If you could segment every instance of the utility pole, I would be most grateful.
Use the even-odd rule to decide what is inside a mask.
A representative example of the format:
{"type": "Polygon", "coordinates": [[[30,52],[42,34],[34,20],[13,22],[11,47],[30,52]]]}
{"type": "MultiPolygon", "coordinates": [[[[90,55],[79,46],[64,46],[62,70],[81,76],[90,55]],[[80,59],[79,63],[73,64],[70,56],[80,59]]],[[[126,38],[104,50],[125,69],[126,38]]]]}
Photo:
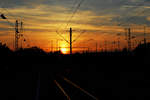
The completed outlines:
{"type": "Polygon", "coordinates": [[[20,33],[21,39],[21,47],[22,49],[22,45],[23,37],[22,39],[23,35],[23,22],[21,21],[20,25],[21,23],[20,31],[21,35],[20,33]]]}
{"type": "Polygon", "coordinates": [[[60,51],[59,40],[58,38],[57,41],[57,51],[60,51]]]}
{"type": "Polygon", "coordinates": [[[98,45],[96,41],[96,54],[98,51],[98,45]]]}
{"type": "Polygon", "coordinates": [[[99,45],[100,53],[102,48],[101,44],[100,43],[99,45]]]}
{"type": "Polygon", "coordinates": [[[118,47],[118,51],[120,51],[120,35],[122,34],[118,33],[117,35],[118,41],[117,40],[118,47]]]}
{"type": "Polygon", "coordinates": [[[146,27],[144,25],[144,45],[146,45],[146,27]]]}
{"type": "Polygon", "coordinates": [[[125,40],[127,40],[128,36],[128,28],[125,28],[125,40]]]}
{"type": "Polygon", "coordinates": [[[51,51],[53,54],[53,40],[51,40],[51,51]]]}
{"type": "Polygon", "coordinates": [[[70,55],[72,55],[72,28],[70,28],[70,55]]]}
{"type": "Polygon", "coordinates": [[[118,37],[118,51],[120,51],[120,37],[118,37]]]}
{"type": "Polygon", "coordinates": [[[116,49],[116,41],[114,41],[114,52],[116,49]]]}
{"type": "Polygon", "coordinates": [[[125,41],[127,41],[126,49],[127,47],[128,49],[128,28],[125,28],[125,41]]]}
{"type": "Polygon", "coordinates": [[[18,50],[18,44],[19,36],[18,25],[18,23],[19,25],[18,20],[16,20],[15,27],[15,50],[18,50]]]}
{"type": "Polygon", "coordinates": [[[107,52],[107,41],[105,39],[104,43],[105,47],[105,52],[107,52]]]}
{"type": "Polygon", "coordinates": [[[128,28],[128,49],[130,52],[131,48],[131,30],[132,29],[128,28]]]}
{"type": "Polygon", "coordinates": [[[56,40],[55,49],[56,53],[58,50],[58,40],[56,40]]]}
{"type": "MultiPolygon", "coordinates": [[[[21,22],[21,29],[19,30],[19,23],[17,19],[15,23],[15,39],[14,39],[15,42],[14,42],[14,48],[17,51],[19,47],[18,45],[20,44],[18,43],[19,42],[20,34],[19,33],[22,32],[22,30],[23,28],[22,28],[23,22],[21,22]],[[21,31],[19,32],[19,31],[21,31]]],[[[12,25],[12,23],[9,22],[9,20],[4,16],[4,14],[0,14],[0,16],[2,19],[7,19],[7,22],[12,26],[14,27],[14,25],[12,25]]],[[[22,43],[21,46],[22,46],[22,43]]]]}
{"type": "Polygon", "coordinates": [[[113,41],[112,44],[112,52],[115,51],[115,41],[113,41]]]}

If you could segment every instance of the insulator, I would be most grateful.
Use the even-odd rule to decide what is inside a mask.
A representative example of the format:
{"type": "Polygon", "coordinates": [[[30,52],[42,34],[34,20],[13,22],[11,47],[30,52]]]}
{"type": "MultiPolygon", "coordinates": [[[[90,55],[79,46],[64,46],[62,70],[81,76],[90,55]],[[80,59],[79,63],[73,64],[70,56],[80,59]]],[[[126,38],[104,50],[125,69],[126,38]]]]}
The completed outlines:
{"type": "Polygon", "coordinates": [[[4,19],[8,19],[3,15],[5,14],[1,14],[1,18],[4,19]]]}

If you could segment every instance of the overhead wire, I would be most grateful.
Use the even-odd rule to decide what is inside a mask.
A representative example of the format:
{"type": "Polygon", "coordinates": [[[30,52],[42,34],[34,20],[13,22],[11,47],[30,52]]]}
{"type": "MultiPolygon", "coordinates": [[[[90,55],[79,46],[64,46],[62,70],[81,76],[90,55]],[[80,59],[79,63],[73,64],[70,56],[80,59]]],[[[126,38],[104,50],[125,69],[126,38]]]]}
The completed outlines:
{"type": "MultiPolygon", "coordinates": [[[[3,5],[1,8],[2,13],[3,12],[5,12],[3,11],[8,12],[6,13],[14,19],[17,20],[17,18],[20,19],[20,20],[22,24],[22,20],[25,20],[25,18],[18,15],[16,16],[9,11],[7,9],[7,7],[6,9],[3,5]]],[[[30,47],[31,41],[30,41],[28,36],[26,35],[28,34],[25,34],[25,30],[27,29],[23,28],[22,33],[24,33],[22,36],[23,36],[24,40],[25,43],[26,41],[27,47],[30,47]]],[[[15,25],[9,21],[10,17],[9,19],[7,18],[6,20],[10,26],[15,27],[15,25]]],[[[34,45],[36,44],[32,41],[32,42],[34,45]]]]}
{"type": "Polygon", "coordinates": [[[70,42],[64,38],[61,34],[56,31],[56,32],[62,39],[68,43],[70,42]]]}
{"type": "Polygon", "coordinates": [[[30,47],[29,43],[30,45],[31,43],[32,42],[32,43],[35,47],[36,42],[35,44],[36,40],[34,43],[33,40],[29,38],[29,37],[26,33],[26,31],[27,27],[26,29],[27,25],[25,23],[23,29],[24,30],[24,34],[23,34],[26,38],[25,37],[26,41],[25,42],[27,43],[27,47],[30,47]],[[31,40],[32,40],[33,41],[31,41],[31,40]]]}
{"type": "MultiPolygon", "coordinates": [[[[74,2],[71,7],[71,11],[70,9],[71,13],[75,7],[76,4],[78,0],[74,0],[74,2]]],[[[64,26],[64,23],[61,23],[57,29],[58,32],[60,28],[64,26]]],[[[65,19],[65,21],[69,19],[70,15],[68,15],[65,19]]]]}
{"type": "Polygon", "coordinates": [[[2,3],[2,9],[4,10],[12,17],[16,20],[18,19],[22,20],[26,19],[22,16],[18,15],[17,16],[15,15],[7,9],[4,5],[4,3],[2,3]]]}
{"type": "MultiPolygon", "coordinates": [[[[70,42],[64,38],[61,34],[63,33],[58,31],[60,30],[59,29],[64,26],[64,22],[63,24],[62,22],[56,30],[56,32],[58,35],[59,36],[68,43],[70,42]]],[[[72,6],[70,11],[72,12],[74,7],[75,4],[76,6],[77,0],[75,0],[72,6]]],[[[69,20],[68,19],[70,15],[68,16],[67,16],[65,20],[69,20]]]]}
{"type": "MultiPolygon", "coordinates": [[[[69,24],[72,19],[77,12],[84,0],[81,0],[73,12],[70,18],[68,19],[67,24],[64,29],[66,29],[66,28],[69,24]]],[[[58,31],[57,29],[56,32],[56,33],[68,43],[68,42],[58,31]]],[[[76,1],[75,2],[76,4],[76,1]]]]}
{"type": "MultiPolygon", "coordinates": [[[[130,11],[130,12],[134,10],[137,9],[142,6],[145,2],[146,1],[143,1],[135,5],[135,8],[134,6],[135,9],[131,8],[133,7],[127,9],[130,11]]],[[[119,24],[117,21],[117,26],[126,26],[126,24],[125,23],[120,21],[119,24]]],[[[126,22],[130,21],[133,17],[134,16],[132,16],[128,18],[126,22]]],[[[128,16],[127,12],[125,16],[125,14],[121,16],[123,16],[124,17],[128,17],[128,16]]],[[[144,11],[141,12],[136,14],[136,15],[144,13],[144,11]]],[[[102,24],[100,25],[102,26],[106,24],[104,23],[102,24]]],[[[122,15],[118,15],[120,16],[122,15]]],[[[105,33],[107,33],[106,31],[105,33]]],[[[129,13],[129,12],[128,11],[128,13],[129,13]]]]}
{"type": "Polygon", "coordinates": [[[66,27],[65,25],[65,30],[67,28],[70,23],[70,22],[77,12],[81,5],[84,1],[85,0],[81,0],[74,11],[73,12],[71,16],[67,22],[66,27]]]}
{"type": "Polygon", "coordinates": [[[10,26],[14,27],[13,23],[11,23],[7,17],[2,14],[1,13],[1,17],[5,20],[7,21],[10,26]]]}
{"type": "MultiPolygon", "coordinates": [[[[135,6],[133,10],[133,8],[134,7],[131,7],[127,10],[130,10],[131,13],[131,11],[137,9],[142,6],[144,5],[145,1],[143,1],[143,2],[136,5],[133,5],[135,6]]],[[[135,15],[128,18],[127,19],[126,23],[127,22],[128,22],[132,19],[137,15],[142,14],[140,13],[144,13],[144,11],[140,12],[135,15]]],[[[122,26],[126,24],[122,22],[121,22],[117,24],[120,26],[122,26]]],[[[127,12],[126,15],[123,17],[128,17],[128,16],[127,12]]]]}
{"type": "MultiPolygon", "coordinates": [[[[67,22],[67,23],[65,27],[65,29],[66,29],[75,15],[80,7],[84,1],[85,0],[81,0],[77,6],[76,7],[71,16],[67,22]]],[[[72,43],[78,40],[81,36],[82,35],[84,34],[81,34],[85,32],[81,32],[77,37],[76,39],[72,41],[72,43]]]]}
{"type": "Polygon", "coordinates": [[[14,24],[12,23],[7,19],[6,19],[10,26],[14,27],[14,24]]]}
{"type": "Polygon", "coordinates": [[[85,30],[81,32],[72,42],[73,43],[77,41],[86,31],[85,30]]]}
{"type": "MultiPolygon", "coordinates": [[[[10,22],[8,18],[6,17],[6,19],[5,20],[9,23],[10,26],[14,27],[14,24],[10,22]]],[[[1,6],[1,11],[3,11],[4,10],[7,11],[7,13],[10,13],[3,6],[1,6]],[[2,10],[2,9],[4,9],[2,10]]],[[[3,12],[2,13],[3,14],[3,12]]],[[[15,17],[13,16],[13,17],[15,17]]],[[[11,15],[12,16],[12,15],[11,15]]]]}
{"type": "MultiPolygon", "coordinates": [[[[81,5],[84,1],[85,0],[81,0],[74,11],[72,15],[68,21],[66,26],[65,29],[67,28],[71,21],[73,17],[74,17],[81,5]]],[[[78,38],[73,41],[75,41],[79,38],[80,38],[82,34],[81,34],[77,37],[78,38]]]]}
{"type": "Polygon", "coordinates": [[[2,10],[3,9],[11,16],[16,20],[16,17],[5,8],[3,6],[2,10]]]}
{"type": "MultiPolygon", "coordinates": [[[[7,9],[7,7],[6,9],[3,5],[1,11],[3,9],[5,11],[9,14],[9,16],[13,17],[13,19],[18,20],[17,18],[19,18],[21,20],[25,20],[25,18],[18,15],[16,16],[9,11],[7,9]]],[[[28,47],[29,46],[31,46],[29,44],[30,44],[29,38],[29,37],[25,34],[23,34],[24,40],[25,43],[26,41],[28,47]],[[28,41],[27,40],[25,37],[27,37],[28,39],[28,41]],[[29,41],[29,43],[28,45],[27,41],[28,43],[29,41]]],[[[15,26],[10,22],[8,18],[6,19],[9,24],[13,27],[15,26]]],[[[22,33],[26,33],[25,32],[25,27],[24,29],[23,27],[22,33]]],[[[22,24],[22,21],[21,22],[22,24]]]]}

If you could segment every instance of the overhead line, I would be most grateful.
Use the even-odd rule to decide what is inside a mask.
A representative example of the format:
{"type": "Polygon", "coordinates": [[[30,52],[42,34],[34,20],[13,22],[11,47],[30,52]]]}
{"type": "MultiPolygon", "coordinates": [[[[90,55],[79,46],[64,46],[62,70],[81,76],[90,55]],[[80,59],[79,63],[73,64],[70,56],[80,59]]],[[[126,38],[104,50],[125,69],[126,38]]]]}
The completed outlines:
{"type": "MultiPolygon", "coordinates": [[[[65,30],[69,24],[69,23],[77,12],[84,0],[81,0],[74,11],[67,23],[66,28],[65,26],[65,30]]],[[[56,33],[68,43],[71,43],[69,41],[65,39],[62,35],[59,34],[58,30],[56,30],[56,33]]]]}
{"type": "Polygon", "coordinates": [[[3,9],[11,16],[16,20],[16,17],[5,8],[3,6],[2,10],[3,9]]]}
{"type": "MultiPolygon", "coordinates": [[[[143,2],[136,5],[135,5],[134,9],[136,9],[142,6],[145,2],[144,0],[143,2]]],[[[128,18],[127,21],[127,22],[133,18],[136,16],[132,16],[128,18]]],[[[119,23],[119,26],[124,25],[126,24],[123,23],[119,23]]],[[[146,11],[142,11],[142,12],[135,14],[138,15],[141,13],[144,13],[146,11]]],[[[129,10],[133,10],[132,6],[129,10]]],[[[129,14],[126,14],[126,18],[127,16],[129,14]]]]}
{"type": "Polygon", "coordinates": [[[6,19],[10,26],[14,27],[14,23],[13,25],[8,19],[6,19]]]}
{"type": "Polygon", "coordinates": [[[64,40],[68,43],[71,43],[69,41],[65,39],[62,35],[58,33],[58,31],[55,32],[64,40]]]}
{"type": "MultiPolygon", "coordinates": [[[[74,0],[76,1],[73,3],[70,11],[72,12],[73,10],[74,7],[75,9],[74,4],[75,6],[78,0],[74,0]]],[[[61,23],[57,29],[57,31],[62,27],[64,26],[64,22],[62,25],[61,23]]],[[[70,15],[68,15],[65,19],[65,21],[68,20],[68,19],[70,15]]]]}
{"type": "Polygon", "coordinates": [[[81,0],[77,6],[73,13],[68,21],[66,26],[65,29],[67,28],[70,22],[74,16],[77,12],[81,5],[84,1],[85,0],[81,0]]]}
{"type": "Polygon", "coordinates": [[[72,43],[76,42],[85,32],[84,30],[83,32],[79,33],[81,34],[77,36],[76,39],[73,40],[72,43]]]}
{"type": "Polygon", "coordinates": [[[9,11],[8,10],[6,7],[5,8],[3,4],[2,7],[3,11],[4,10],[11,16],[16,20],[18,19],[16,18],[22,19],[20,20],[24,19],[23,20],[25,19],[23,18],[22,17],[18,15],[16,16],[9,11]]]}

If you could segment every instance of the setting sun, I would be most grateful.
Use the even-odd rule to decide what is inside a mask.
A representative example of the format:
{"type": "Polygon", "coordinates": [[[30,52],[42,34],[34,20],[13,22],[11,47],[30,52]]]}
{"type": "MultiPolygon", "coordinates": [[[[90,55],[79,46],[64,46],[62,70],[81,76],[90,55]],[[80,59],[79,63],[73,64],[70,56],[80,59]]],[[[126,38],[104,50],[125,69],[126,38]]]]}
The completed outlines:
{"type": "Polygon", "coordinates": [[[61,48],[61,52],[64,54],[68,54],[67,53],[68,50],[65,48],[61,48]]]}

